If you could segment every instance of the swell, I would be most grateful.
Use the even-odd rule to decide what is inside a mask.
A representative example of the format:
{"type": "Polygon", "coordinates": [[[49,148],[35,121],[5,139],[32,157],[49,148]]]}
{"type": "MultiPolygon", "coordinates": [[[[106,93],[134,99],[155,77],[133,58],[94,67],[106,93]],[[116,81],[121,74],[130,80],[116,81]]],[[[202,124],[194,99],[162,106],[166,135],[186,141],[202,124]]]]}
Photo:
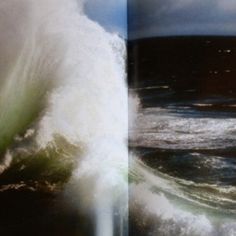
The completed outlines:
{"type": "Polygon", "coordinates": [[[143,163],[134,159],[132,163],[133,168],[131,174],[132,183],[130,186],[130,204],[132,215],[131,219],[135,220],[138,226],[142,220],[142,227],[138,228],[142,231],[144,228],[154,235],[172,235],[173,233],[184,236],[191,235],[202,236],[209,235],[213,236],[235,234],[236,225],[234,220],[236,212],[235,209],[235,187],[223,187],[207,184],[199,184],[182,179],[177,178],[153,169],[147,166],[143,163]],[[142,213],[142,219],[137,217],[142,213]]]}
{"type": "Polygon", "coordinates": [[[137,121],[135,126],[131,131],[131,145],[137,153],[131,160],[131,172],[130,205],[132,214],[131,218],[138,227],[138,231],[145,233],[148,232],[153,235],[177,235],[186,236],[190,235],[199,236],[203,236],[236,235],[235,217],[236,213],[236,193],[234,177],[235,170],[234,135],[234,130],[235,118],[222,119],[220,111],[215,116],[194,110],[188,106],[179,106],[171,103],[169,106],[144,108],[137,116],[137,121]]]}

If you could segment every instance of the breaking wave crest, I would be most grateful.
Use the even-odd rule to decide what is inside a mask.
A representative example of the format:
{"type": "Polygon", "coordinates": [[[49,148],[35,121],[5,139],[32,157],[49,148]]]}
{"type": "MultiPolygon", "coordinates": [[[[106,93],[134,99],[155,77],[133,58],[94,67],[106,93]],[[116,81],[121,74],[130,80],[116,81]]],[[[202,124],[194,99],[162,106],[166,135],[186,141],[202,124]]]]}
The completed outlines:
{"type": "MultiPolygon", "coordinates": [[[[116,35],[108,33],[99,25],[91,20],[83,13],[83,1],[67,0],[52,0],[46,1],[26,0],[20,1],[14,0],[0,2],[0,30],[5,33],[0,35],[0,74],[1,78],[0,99],[0,151],[2,156],[1,171],[7,176],[9,166],[22,173],[36,162],[45,161],[44,165],[49,165],[45,172],[40,172],[42,179],[63,182],[70,177],[70,173],[73,168],[73,174],[70,186],[79,194],[80,199],[96,215],[97,229],[96,235],[112,235],[113,227],[112,217],[118,201],[127,202],[127,191],[128,153],[127,148],[128,126],[128,108],[127,90],[125,80],[125,57],[126,49],[124,41],[116,35]],[[107,213],[101,218],[103,208],[107,209],[107,213]],[[116,191],[116,194],[109,194],[116,191]],[[59,172],[62,177],[58,177],[59,172]]],[[[120,218],[126,218],[123,214],[120,218]]]]}

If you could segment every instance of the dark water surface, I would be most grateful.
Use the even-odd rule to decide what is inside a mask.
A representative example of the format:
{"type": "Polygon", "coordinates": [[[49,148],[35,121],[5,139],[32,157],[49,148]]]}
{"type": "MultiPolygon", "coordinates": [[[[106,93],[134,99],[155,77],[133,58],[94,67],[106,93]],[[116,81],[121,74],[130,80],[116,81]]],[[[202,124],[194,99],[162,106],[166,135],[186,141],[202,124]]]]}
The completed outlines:
{"type": "Polygon", "coordinates": [[[93,235],[92,230],[91,220],[87,219],[86,216],[81,215],[71,203],[64,197],[62,193],[52,193],[40,191],[33,191],[25,189],[19,189],[17,190],[9,190],[0,193],[1,208],[0,217],[1,224],[0,231],[0,235],[8,236],[19,235],[23,235],[68,236],[93,235]],[[89,233],[89,228],[92,232],[89,233]]]}
{"type": "MultiPolygon", "coordinates": [[[[236,37],[166,37],[138,40],[129,42],[129,51],[131,55],[129,64],[130,72],[130,91],[139,94],[142,106],[139,113],[136,126],[130,144],[143,162],[155,172],[159,177],[163,174],[179,185],[183,195],[197,202],[216,209],[221,213],[222,219],[229,217],[236,220],[236,37]]],[[[131,234],[141,232],[137,235],[147,235],[154,222],[141,227],[131,216],[131,234]]],[[[222,235],[217,231],[212,235],[222,235]]],[[[236,235],[234,230],[230,235],[236,235]]]]}

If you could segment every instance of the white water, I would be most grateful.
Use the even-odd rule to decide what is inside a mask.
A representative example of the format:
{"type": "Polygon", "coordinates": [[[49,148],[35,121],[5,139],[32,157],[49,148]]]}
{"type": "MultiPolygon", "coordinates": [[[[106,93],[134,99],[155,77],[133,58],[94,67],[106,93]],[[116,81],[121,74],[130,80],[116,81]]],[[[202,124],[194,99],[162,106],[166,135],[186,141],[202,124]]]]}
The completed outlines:
{"type": "MultiPolygon", "coordinates": [[[[160,235],[173,236],[171,235],[186,236],[236,236],[236,230],[235,215],[227,215],[231,211],[228,209],[211,207],[211,206],[194,199],[190,196],[201,196],[201,187],[214,187],[220,191],[221,189],[215,186],[196,186],[199,188],[191,191],[191,186],[195,184],[190,181],[185,181],[166,175],[147,167],[143,163],[133,160],[133,176],[140,181],[131,185],[130,186],[130,208],[134,218],[136,217],[140,226],[143,225],[150,224],[147,234],[154,235],[152,236],[160,235]],[[181,185],[186,183],[186,189],[181,185]]],[[[217,204],[217,196],[212,195],[212,199],[208,200],[214,200],[217,204]]],[[[220,198],[219,201],[226,201],[226,199],[220,198]]],[[[203,193],[207,195],[207,191],[203,193]]]]}
{"type": "MultiPolygon", "coordinates": [[[[72,184],[74,193],[85,210],[93,214],[96,222],[95,235],[100,236],[113,236],[114,228],[113,218],[115,209],[120,208],[121,227],[128,228],[121,224],[126,220],[128,184],[127,176],[128,170],[127,132],[128,130],[127,91],[125,83],[124,63],[125,47],[124,42],[115,35],[108,34],[102,27],[88,19],[83,13],[82,4],[78,4],[73,0],[8,0],[0,2],[0,30],[5,33],[0,35],[0,49],[1,53],[0,62],[1,90],[0,113],[1,143],[6,134],[14,140],[23,140],[16,135],[24,131],[23,139],[32,138],[34,152],[53,146],[59,149],[60,143],[57,139],[58,135],[78,149],[74,157],[78,164],[73,174],[72,184]]],[[[236,235],[236,227],[234,222],[221,223],[215,232],[215,227],[208,215],[196,213],[192,208],[184,209],[167,197],[171,195],[177,198],[185,197],[174,181],[156,176],[141,165],[135,162],[134,167],[136,174],[145,180],[143,184],[132,187],[131,201],[145,207],[140,218],[149,215],[162,225],[154,229],[153,235],[160,233],[167,235],[197,235],[206,236],[236,235]],[[152,187],[159,187],[160,192],[153,191],[152,187]]],[[[14,157],[14,148],[6,152],[5,159],[2,163],[7,168],[14,157]]],[[[213,123],[212,130],[216,130],[217,121],[213,123]]],[[[195,129],[190,122],[189,129],[195,129]]],[[[203,123],[202,129],[206,129],[203,123]]],[[[221,133],[213,133],[217,136],[221,133]]]]}
{"type": "MultiPolygon", "coordinates": [[[[132,214],[140,228],[145,228],[147,224],[147,234],[154,235],[163,235],[170,236],[174,235],[183,236],[236,236],[235,210],[235,197],[236,192],[234,186],[225,186],[218,183],[211,184],[203,183],[196,183],[193,181],[181,179],[161,172],[161,169],[155,170],[148,167],[136,157],[131,157],[132,174],[134,181],[130,187],[130,207],[132,214]]],[[[235,119],[216,119],[208,117],[185,117],[176,115],[176,111],[155,107],[141,110],[138,114],[136,124],[130,132],[132,142],[135,146],[172,149],[197,149],[206,147],[212,149],[230,147],[234,146],[235,134],[235,119]]],[[[213,169],[217,169],[228,167],[228,163],[222,157],[198,156],[201,163],[200,167],[207,167],[213,169]]],[[[194,163],[195,157],[192,161],[192,166],[194,163]]],[[[196,153],[192,155],[201,155],[196,153]]]]}
{"type": "MultiPolygon", "coordinates": [[[[113,219],[114,210],[121,203],[125,206],[120,217],[124,217],[127,210],[128,179],[128,152],[127,148],[128,128],[128,111],[127,90],[125,82],[125,43],[118,36],[108,33],[100,26],[88,18],[83,12],[83,2],[74,0],[10,0],[12,1],[2,0],[0,4],[0,28],[1,32],[0,37],[0,74],[1,78],[0,127],[2,131],[1,142],[7,134],[9,143],[3,145],[2,149],[17,139],[17,134],[31,128],[32,132],[30,136],[34,144],[34,152],[51,147],[58,148],[58,136],[77,148],[77,152],[74,156],[78,161],[73,177],[74,190],[80,194],[78,201],[83,203],[86,210],[93,213],[97,222],[96,231],[96,236],[113,236],[113,219]]],[[[14,154],[13,149],[10,153],[14,154]]]]}
{"type": "Polygon", "coordinates": [[[234,147],[236,144],[235,132],[236,122],[236,118],[226,118],[196,117],[192,117],[189,115],[181,116],[180,112],[184,110],[188,112],[188,109],[179,108],[169,109],[155,107],[151,108],[147,108],[140,112],[137,119],[137,126],[135,130],[135,134],[132,136],[132,140],[135,145],[150,147],[177,149],[217,149],[229,147],[234,147]]]}

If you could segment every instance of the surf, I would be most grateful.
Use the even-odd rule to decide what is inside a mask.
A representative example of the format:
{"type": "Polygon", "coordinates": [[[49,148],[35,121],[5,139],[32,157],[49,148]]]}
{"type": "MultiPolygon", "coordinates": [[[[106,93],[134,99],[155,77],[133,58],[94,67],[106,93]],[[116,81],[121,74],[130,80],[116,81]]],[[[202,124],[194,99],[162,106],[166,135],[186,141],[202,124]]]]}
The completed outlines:
{"type": "Polygon", "coordinates": [[[13,0],[9,1],[2,1],[0,5],[1,21],[0,28],[3,33],[0,37],[0,49],[1,53],[0,64],[1,71],[0,124],[0,149],[2,156],[2,169],[7,168],[11,162],[20,156],[36,157],[52,155],[58,158],[73,159],[73,172],[67,188],[72,194],[77,196],[80,207],[90,214],[94,216],[96,228],[94,234],[98,236],[109,236],[114,234],[114,214],[120,214],[121,232],[127,227],[128,159],[128,149],[127,145],[128,133],[128,100],[125,65],[126,49],[124,40],[115,34],[106,32],[101,26],[87,17],[83,9],[83,1],[67,0],[53,0],[45,1],[27,0],[19,1],[13,0]]]}
{"type": "Polygon", "coordinates": [[[175,107],[169,106],[168,108],[152,107],[141,107],[138,112],[136,123],[130,131],[130,145],[134,153],[130,156],[131,160],[130,169],[131,180],[130,189],[130,213],[134,228],[137,227],[137,232],[148,232],[153,235],[175,235],[187,236],[189,235],[200,236],[236,235],[235,214],[235,199],[234,172],[235,166],[233,145],[228,145],[227,140],[233,136],[233,124],[235,124],[235,119],[221,119],[212,117],[209,113],[194,111],[189,107],[175,107]],[[221,140],[221,145],[218,145],[217,141],[218,136],[221,140]],[[221,129],[216,129],[216,122],[221,129]],[[216,137],[213,142],[212,136],[216,137]],[[181,116],[183,112],[186,116],[181,116]]]}

